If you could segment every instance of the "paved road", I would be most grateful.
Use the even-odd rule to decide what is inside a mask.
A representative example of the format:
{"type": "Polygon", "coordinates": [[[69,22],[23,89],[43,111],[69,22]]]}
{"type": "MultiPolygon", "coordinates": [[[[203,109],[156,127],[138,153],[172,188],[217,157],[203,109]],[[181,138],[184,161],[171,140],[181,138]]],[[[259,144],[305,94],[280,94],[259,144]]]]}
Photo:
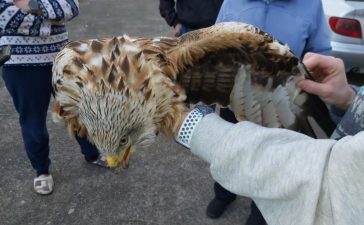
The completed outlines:
{"type": "MultiPolygon", "coordinates": [[[[76,142],[69,137],[62,125],[54,124],[49,118],[48,125],[50,136],[52,165],[51,171],[55,179],[55,189],[53,194],[49,196],[40,196],[31,191],[34,173],[24,151],[16,114],[10,97],[0,81],[0,153],[1,157],[0,170],[0,225],[102,225],[114,224],[127,225],[208,225],[220,225],[243,224],[249,211],[249,200],[241,198],[234,202],[220,220],[213,220],[206,218],[205,211],[206,205],[213,195],[213,181],[209,173],[208,165],[171,140],[161,136],[153,146],[139,151],[133,155],[129,169],[121,173],[116,173],[111,170],[96,167],[85,163],[76,142]]],[[[126,33],[132,36],[140,36],[171,35],[171,30],[159,16],[157,0],[80,0],[81,10],[79,17],[69,23],[70,39],[106,37],[116,36],[126,33]]]]}

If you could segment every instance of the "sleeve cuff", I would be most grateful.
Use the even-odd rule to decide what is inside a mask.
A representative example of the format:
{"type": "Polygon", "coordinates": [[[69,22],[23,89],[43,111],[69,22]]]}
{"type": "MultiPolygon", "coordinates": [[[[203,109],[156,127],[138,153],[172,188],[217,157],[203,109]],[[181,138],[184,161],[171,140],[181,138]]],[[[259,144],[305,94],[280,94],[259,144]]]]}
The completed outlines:
{"type": "MultiPolygon", "coordinates": [[[[330,106],[328,107],[331,115],[332,115],[332,120],[333,118],[335,122],[338,123],[340,122],[341,118],[345,115],[346,111],[338,108],[334,106],[330,106]]],[[[360,89],[360,87],[353,85],[351,85],[351,87],[356,94],[358,94],[358,93],[360,89]]]]}

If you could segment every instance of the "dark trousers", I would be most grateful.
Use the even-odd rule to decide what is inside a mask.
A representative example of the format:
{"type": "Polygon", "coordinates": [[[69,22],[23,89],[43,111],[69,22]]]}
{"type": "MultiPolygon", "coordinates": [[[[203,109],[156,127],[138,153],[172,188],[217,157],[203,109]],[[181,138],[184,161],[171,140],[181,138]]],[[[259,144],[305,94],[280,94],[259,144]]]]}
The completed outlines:
{"type": "Polygon", "coordinates": [[[257,207],[254,201],[252,201],[251,204],[251,212],[247,220],[246,225],[265,225],[267,224],[263,216],[257,207]]]}
{"type": "MultiPolygon", "coordinates": [[[[49,154],[49,137],[46,125],[46,120],[48,108],[52,92],[51,80],[52,72],[51,73],[52,66],[9,66],[7,67],[3,67],[3,78],[6,86],[13,100],[15,108],[19,114],[19,122],[21,127],[22,135],[27,155],[30,161],[32,166],[38,175],[49,173],[49,167],[50,163],[49,154]]],[[[95,155],[95,149],[97,149],[85,140],[81,141],[84,145],[81,145],[82,151],[85,156],[86,160],[92,158],[98,157],[98,151],[95,155]]]]}
{"type": "MultiPolygon", "coordinates": [[[[246,223],[246,225],[266,225],[265,219],[259,210],[254,202],[252,200],[251,207],[251,212],[246,223]]],[[[224,188],[219,184],[216,181],[214,184],[214,189],[216,198],[225,199],[230,199],[235,196],[237,196],[233,193],[232,193],[224,188]]],[[[233,112],[227,108],[221,108],[220,111],[220,116],[225,120],[232,123],[236,123],[239,121],[237,121],[233,112]]]]}
{"type": "Polygon", "coordinates": [[[194,30],[192,29],[191,29],[183,25],[182,26],[181,30],[180,35],[182,35],[188,32],[194,30]]]}
{"type": "Polygon", "coordinates": [[[76,136],[76,139],[79,145],[80,145],[81,151],[84,156],[86,161],[89,162],[95,161],[98,157],[99,156],[99,152],[96,146],[90,143],[87,139],[88,138],[81,138],[76,136]]]}

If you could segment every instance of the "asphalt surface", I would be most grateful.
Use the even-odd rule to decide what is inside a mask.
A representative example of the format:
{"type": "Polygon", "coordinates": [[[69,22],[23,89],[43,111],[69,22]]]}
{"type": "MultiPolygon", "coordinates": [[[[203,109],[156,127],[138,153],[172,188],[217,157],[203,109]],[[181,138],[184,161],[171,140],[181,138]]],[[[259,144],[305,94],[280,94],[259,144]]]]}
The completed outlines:
{"type": "MultiPolygon", "coordinates": [[[[161,136],[157,139],[156,143],[148,148],[139,150],[132,156],[129,169],[119,173],[92,165],[86,163],[75,140],[68,135],[63,125],[53,123],[49,115],[48,120],[48,127],[50,136],[51,158],[52,162],[51,169],[55,182],[54,194],[47,196],[40,196],[33,192],[32,186],[35,174],[31,167],[24,150],[17,115],[8,92],[0,80],[0,225],[7,225],[102,225],[114,224],[125,225],[219,225],[244,224],[249,211],[249,200],[240,196],[219,220],[208,219],[205,214],[206,206],[213,196],[213,180],[209,173],[209,166],[204,162],[173,141],[161,136]]],[[[79,16],[68,24],[71,40],[89,38],[100,38],[116,36],[126,33],[132,36],[172,36],[172,31],[159,16],[157,0],[80,0],[81,10],[79,16]]]]}

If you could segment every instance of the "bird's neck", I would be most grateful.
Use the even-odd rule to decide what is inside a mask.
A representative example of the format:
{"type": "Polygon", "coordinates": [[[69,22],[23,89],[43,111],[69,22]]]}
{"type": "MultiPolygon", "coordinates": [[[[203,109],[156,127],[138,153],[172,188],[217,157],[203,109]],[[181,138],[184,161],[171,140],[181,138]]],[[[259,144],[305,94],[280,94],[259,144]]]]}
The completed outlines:
{"type": "Polygon", "coordinates": [[[154,115],[154,121],[157,126],[158,130],[164,133],[168,136],[172,136],[174,137],[177,133],[182,122],[185,114],[188,109],[185,103],[186,96],[184,90],[177,84],[168,78],[158,81],[156,85],[152,85],[154,86],[153,91],[154,100],[156,105],[156,109],[154,115]]]}

